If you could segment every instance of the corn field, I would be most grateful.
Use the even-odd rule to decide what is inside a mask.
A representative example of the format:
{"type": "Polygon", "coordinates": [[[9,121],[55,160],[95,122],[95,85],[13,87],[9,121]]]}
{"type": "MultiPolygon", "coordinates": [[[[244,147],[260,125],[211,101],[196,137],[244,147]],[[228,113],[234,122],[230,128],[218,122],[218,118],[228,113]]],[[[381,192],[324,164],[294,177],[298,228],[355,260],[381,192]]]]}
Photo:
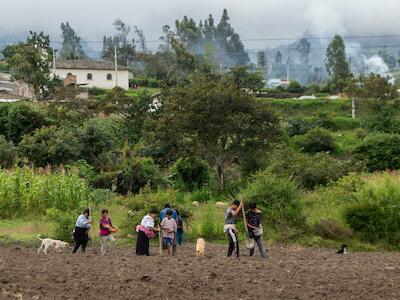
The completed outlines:
{"type": "Polygon", "coordinates": [[[0,218],[5,218],[26,217],[33,216],[37,217],[45,215],[48,209],[56,209],[60,211],[73,211],[81,208],[91,200],[92,192],[88,184],[76,174],[67,173],[62,169],[57,172],[52,172],[47,169],[37,169],[29,167],[23,168],[16,168],[12,170],[0,170],[0,218]]]}

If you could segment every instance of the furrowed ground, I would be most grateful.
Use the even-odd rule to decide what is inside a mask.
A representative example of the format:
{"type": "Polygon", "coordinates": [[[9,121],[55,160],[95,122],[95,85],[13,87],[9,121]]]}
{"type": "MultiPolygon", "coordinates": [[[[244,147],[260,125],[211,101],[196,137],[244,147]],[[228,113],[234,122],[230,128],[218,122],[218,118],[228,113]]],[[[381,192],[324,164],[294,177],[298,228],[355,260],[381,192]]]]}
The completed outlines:
{"type": "Polygon", "coordinates": [[[225,257],[225,246],[207,244],[205,257],[195,257],[194,245],[188,244],[179,249],[176,257],[160,256],[156,246],[151,247],[152,257],[135,257],[133,246],[119,249],[111,256],[102,257],[89,248],[86,255],[73,255],[67,252],[58,254],[53,251],[46,256],[37,254],[35,248],[26,248],[18,246],[3,247],[0,252],[0,299],[142,299],[150,297],[158,299],[345,299],[398,299],[400,295],[400,253],[351,252],[346,255],[337,255],[332,249],[325,249],[294,247],[273,247],[269,249],[267,260],[261,260],[257,252],[255,257],[248,257],[246,249],[242,249],[243,256],[239,259],[225,257]]]}

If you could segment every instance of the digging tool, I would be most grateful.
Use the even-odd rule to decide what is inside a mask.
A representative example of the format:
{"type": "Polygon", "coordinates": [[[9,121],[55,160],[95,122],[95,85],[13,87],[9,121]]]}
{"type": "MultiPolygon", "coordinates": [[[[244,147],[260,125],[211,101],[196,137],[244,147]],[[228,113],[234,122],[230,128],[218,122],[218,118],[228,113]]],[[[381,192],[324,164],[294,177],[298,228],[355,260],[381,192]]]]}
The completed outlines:
{"type": "MultiPolygon", "coordinates": [[[[92,225],[90,229],[92,243],[93,253],[96,254],[97,254],[97,252],[95,246],[94,238],[93,233],[93,223],[92,221],[92,225]]],[[[91,219],[93,220],[92,215],[92,211],[90,203],[89,206],[89,214],[91,219]]]]}
{"type": "Polygon", "coordinates": [[[161,229],[158,233],[159,239],[159,252],[162,256],[163,251],[162,246],[163,246],[162,241],[162,233],[161,229]]]}
{"type": "MultiPolygon", "coordinates": [[[[252,238],[250,238],[248,229],[247,224],[246,216],[245,212],[244,205],[242,207],[242,211],[244,223],[245,227],[246,235],[245,245],[247,249],[253,249],[254,247],[254,239],[252,238]]],[[[240,195],[238,195],[239,200],[243,203],[243,197],[240,195]]]]}

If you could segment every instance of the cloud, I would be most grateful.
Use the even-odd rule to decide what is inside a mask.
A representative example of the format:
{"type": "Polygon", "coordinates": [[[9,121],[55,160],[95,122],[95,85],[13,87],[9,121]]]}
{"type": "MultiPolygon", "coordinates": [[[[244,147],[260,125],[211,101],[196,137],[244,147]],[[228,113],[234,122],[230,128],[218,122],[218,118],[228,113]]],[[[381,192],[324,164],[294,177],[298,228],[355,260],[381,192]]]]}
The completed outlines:
{"type": "MultiPolygon", "coordinates": [[[[60,31],[59,26],[62,21],[68,21],[83,39],[90,40],[101,40],[103,35],[112,33],[112,22],[119,17],[132,26],[137,25],[142,29],[149,40],[159,39],[163,25],[168,24],[173,25],[174,21],[184,15],[192,16],[196,21],[206,18],[209,13],[213,14],[215,19],[219,19],[223,8],[227,8],[231,18],[231,22],[236,30],[244,38],[289,37],[298,36],[307,31],[317,35],[331,35],[335,33],[358,34],[395,34],[400,26],[400,19],[398,15],[400,4],[398,0],[280,0],[201,0],[149,0],[145,1],[137,0],[71,0],[67,1],[57,0],[19,0],[7,1],[3,0],[1,4],[2,15],[0,19],[0,39],[7,37],[20,37],[26,35],[29,30],[38,31],[42,30],[51,35],[52,39],[59,39],[60,31]]],[[[250,42],[245,42],[249,48],[255,46],[250,42]]]]}

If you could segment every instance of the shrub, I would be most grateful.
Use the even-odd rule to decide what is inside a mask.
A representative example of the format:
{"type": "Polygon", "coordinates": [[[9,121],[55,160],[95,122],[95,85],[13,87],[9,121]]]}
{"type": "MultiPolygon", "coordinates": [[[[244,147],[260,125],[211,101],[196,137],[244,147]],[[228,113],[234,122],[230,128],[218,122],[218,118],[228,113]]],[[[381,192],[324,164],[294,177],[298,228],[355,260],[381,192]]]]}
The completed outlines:
{"type": "Polygon", "coordinates": [[[99,167],[103,162],[99,158],[101,154],[106,152],[112,149],[114,145],[113,140],[109,133],[95,123],[87,123],[82,127],[78,129],[78,136],[79,142],[82,148],[80,157],[85,160],[90,164],[97,164],[99,167]]]}
{"type": "Polygon", "coordinates": [[[76,219],[79,214],[79,210],[71,210],[63,211],[53,208],[48,210],[47,211],[47,218],[50,222],[54,224],[54,237],[63,241],[72,242],[73,238],[72,233],[76,219]]]}
{"type": "Polygon", "coordinates": [[[215,208],[209,205],[208,205],[204,214],[203,215],[201,222],[201,237],[205,238],[207,240],[213,240],[217,239],[221,236],[220,231],[221,233],[221,228],[217,227],[214,221],[215,219],[214,215],[215,211],[215,208]]]}
{"type": "Polygon", "coordinates": [[[191,198],[191,202],[196,201],[200,203],[202,202],[206,202],[210,200],[210,193],[205,189],[201,189],[203,190],[198,190],[192,193],[190,197],[191,198]]]}
{"type": "Polygon", "coordinates": [[[200,189],[208,182],[209,178],[208,169],[208,165],[203,161],[197,157],[192,157],[190,158],[179,158],[173,166],[171,172],[172,170],[172,179],[174,180],[174,184],[177,189],[184,191],[191,191],[195,190],[200,189]]]}
{"type": "Polygon", "coordinates": [[[265,220],[268,220],[268,226],[270,226],[274,229],[295,228],[300,228],[304,227],[304,221],[305,221],[300,200],[299,188],[296,182],[287,178],[280,178],[265,172],[261,172],[253,176],[244,192],[244,199],[248,202],[256,202],[259,207],[263,210],[265,220]]]}
{"type": "Polygon", "coordinates": [[[339,240],[346,240],[352,237],[352,231],[347,228],[343,226],[343,225],[332,219],[322,219],[320,222],[315,225],[313,231],[319,236],[326,239],[339,240]]]}
{"type": "Polygon", "coordinates": [[[294,140],[296,145],[302,149],[302,151],[309,153],[328,152],[332,152],[332,153],[336,151],[336,147],[334,139],[330,131],[325,129],[319,128],[314,128],[307,133],[301,136],[297,136],[294,140]]]}
{"type": "Polygon", "coordinates": [[[33,106],[23,103],[4,105],[0,106],[0,131],[5,136],[7,140],[11,140],[15,143],[19,143],[22,138],[24,134],[28,134],[33,132],[33,131],[49,124],[49,122],[41,111],[32,107],[33,106]]]}
{"type": "Polygon", "coordinates": [[[369,171],[383,170],[390,169],[400,169],[400,134],[387,134],[381,133],[383,134],[372,134],[368,135],[362,143],[354,150],[353,155],[355,160],[364,162],[369,171]]]}
{"type": "Polygon", "coordinates": [[[289,136],[304,135],[314,127],[311,120],[303,118],[295,117],[288,119],[288,123],[287,132],[289,136]]]}
{"type": "Polygon", "coordinates": [[[372,242],[385,242],[392,246],[399,247],[400,239],[400,194],[399,181],[389,175],[385,175],[383,181],[373,182],[365,185],[355,194],[357,202],[350,206],[345,210],[344,217],[346,221],[353,230],[356,233],[364,240],[372,242]]]}
{"type": "Polygon", "coordinates": [[[12,142],[8,142],[3,135],[0,135],[0,168],[3,167],[9,167],[13,165],[17,155],[16,153],[16,149],[13,144],[12,142]]]}
{"type": "Polygon", "coordinates": [[[290,148],[286,149],[278,148],[271,156],[268,171],[280,177],[291,177],[296,180],[302,188],[312,189],[317,186],[325,185],[332,181],[335,181],[351,172],[363,169],[361,165],[352,163],[351,161],[340,160],[332,157],[326,153],[318,153],[312,156],[307,154],[300,153],[290,148]]]}
{"type": "Polygon", "coordinates": [[[19,151],[22,156],[28,158],[30,162],[34,163],[36,166],[43,167],[49,164],[52,165],[57,165],[70,162],[78,159],[82,149],[78,139],[75,133],[69,130],[62,128],[58,128],[54,126],[49,126],[36,131],[33,135],[25,135],[19,146],[19,151]]]}
{"type": "Polygon", "coordinates": [[[291,93],[303,93],[305,89],[303,88],[299,82],[291,80],[286,90],[291,93]]]}

